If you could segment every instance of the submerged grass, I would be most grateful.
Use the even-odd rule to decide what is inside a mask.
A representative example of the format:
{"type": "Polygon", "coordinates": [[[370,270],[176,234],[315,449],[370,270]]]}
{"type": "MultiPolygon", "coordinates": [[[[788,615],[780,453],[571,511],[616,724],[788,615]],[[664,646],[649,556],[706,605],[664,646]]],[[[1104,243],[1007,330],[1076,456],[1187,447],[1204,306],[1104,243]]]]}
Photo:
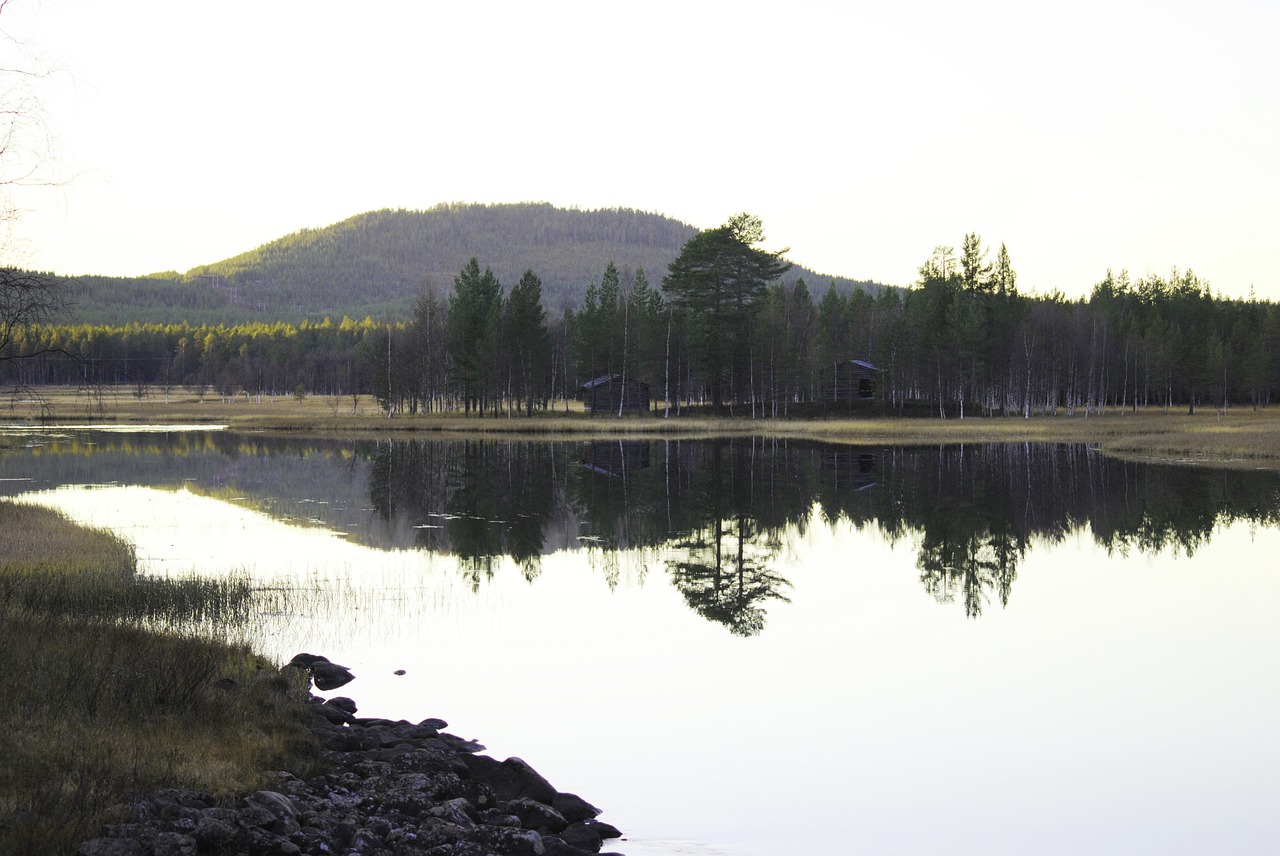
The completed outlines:
{"type": "Polygon", "coordinates": [[[261,785],[267,770],[307,770],[316,756],[301,701],[305,687],[260,660],[248,647],[190,628],[227,626],[248,615],[253,594],[247,581],[154,580],[136,575],[132,548],[108,532],[79,527],[52,510],[0,501],[0,673],[7,677],[7,701],[0,709],[0,853],[67,853],[111,817],[111,808],[142,792],[161,787],[184,787],[229,797],[261,785]]]}

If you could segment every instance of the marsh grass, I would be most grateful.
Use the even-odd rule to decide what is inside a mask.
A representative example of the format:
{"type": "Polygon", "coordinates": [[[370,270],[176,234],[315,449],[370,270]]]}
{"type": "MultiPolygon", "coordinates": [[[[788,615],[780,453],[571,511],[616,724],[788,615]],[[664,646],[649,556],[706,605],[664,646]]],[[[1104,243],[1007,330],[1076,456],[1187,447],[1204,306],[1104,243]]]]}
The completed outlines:
{"type": "Polygon", "coordinates": [[[108,532],[80,527],[47,509],[0,501],[0,673],[6,678],[6,703],[0,706],[0,853],[67,853],[111,817],[111,809],[134,795],[159,787],[182,787],[229,797],[262,785],[265,772],[283,768],[305,773],[317,755],[305,723],[305,684],[263,662],[244,644],[231,642],[227,630],[251,615],[254,593],[247,580],[154,579],[135,575],[133,549],[108,532]]]}
{"type": "MultiPolygon", "coordinates": [[[[493,436],[513,440],[606,438],[613,439],[702,439],[718,437],[759,436],[774,439],[805,439],[850,444],[946,444],[976,442],[1067,442],[1091,444],[1107,454],[1142,459],[1280,470],[1280,410],[1233,409],[1221,414],[1209,408],[1192,417],[1179,410],[1148,409],[1137,412],[1112,409],[1104,413],[1048,416],[951,419],[885,417],[871,407],[856,416],[813,416],[784,419],[749,418],[746,412],[720,416],[699,410],[668,419],[658,416],[614,418],[588,416],[576,401],[527,418],[504,415],[468,418],[457,412],[387,418],[367,395],[335,405],[332,396],[306,396],[300,401],[290,395],[200,399],[174,390],[167,400],[156,392],[140,400],[130,387],[104,391],[94,402],[94,423],[141,424],[219,424],[240,431],[265,431],[313,436],[376,437],[403,434],[446,440],[493,436]]],[[[63,388],[44,388],[39,391],[49,406],[41,412],[59,421],[83,419],[88,407],[81,392],[63,388]]]]}

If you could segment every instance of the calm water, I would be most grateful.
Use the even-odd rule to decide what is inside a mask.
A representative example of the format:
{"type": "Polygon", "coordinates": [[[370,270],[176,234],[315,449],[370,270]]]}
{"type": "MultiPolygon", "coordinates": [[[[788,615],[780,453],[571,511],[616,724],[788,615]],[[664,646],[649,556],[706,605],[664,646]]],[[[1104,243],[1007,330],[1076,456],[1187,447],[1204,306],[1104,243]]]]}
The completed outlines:
{"type": "Polygon", "coordinates": [[[67,432],[25,435],[0,458],[0,494],[55,507],[132,539],[148,574],[248,572],[260,581],[322,588],[293,615],[262,614],[249,632],[257,648],[280,660],[307,649],[352,667],[359,679],[344,689],[369,716],[448,719],[453,732],[483,741],[495,756],[521,755],[560,788],[584,794],[629,835],[613,848],[628,854],[782,854],[1273,853],[1280,845],[1280,677],[1280,480],[1277,476],[1126,464],[1068,445],[858,449],[746,440],[722,443],[310,442],[192,431],[129,433],[67,432]]]}

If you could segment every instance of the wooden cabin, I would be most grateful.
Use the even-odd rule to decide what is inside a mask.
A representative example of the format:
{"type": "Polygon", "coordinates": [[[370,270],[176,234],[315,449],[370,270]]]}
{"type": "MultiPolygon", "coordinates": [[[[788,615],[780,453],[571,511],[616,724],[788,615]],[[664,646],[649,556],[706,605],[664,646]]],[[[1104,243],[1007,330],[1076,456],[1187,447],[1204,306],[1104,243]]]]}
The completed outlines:
{"type": "Polygon", "coordinates": [[[647,414],[649,408],[650,394],[649,384],[629,378],[625,379],[620,374],[610,373],[584,383],[581,387],[585,409],[593,415],[647,414]]]}
{"type": "Polygon", "coordinates": [[[840,403],[873,400],[877,394],[877,377],[881,371],[876,366],[861,360],[847,360],[836,363],[828,390],[827,400],[831,403],[840,403]]]}

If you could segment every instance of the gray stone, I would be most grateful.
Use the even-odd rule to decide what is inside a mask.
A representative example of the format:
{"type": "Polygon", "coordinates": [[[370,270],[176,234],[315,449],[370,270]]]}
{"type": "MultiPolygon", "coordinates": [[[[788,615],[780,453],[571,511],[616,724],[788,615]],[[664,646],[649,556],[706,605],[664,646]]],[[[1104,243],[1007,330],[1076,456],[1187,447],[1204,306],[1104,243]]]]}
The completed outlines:
{"type": "Polygon", "coordinates": [[[334,697],[326,701],[324,705],[336,708],[349,714],[354,716],[358,709],[355,701],[348,697],[334,697]]]}
{"type": "Polygon", "coordinates": [[[551,802],[551,806],[557,811],[570,823],[591,819],[599,815],[602,811],[575,794],[569,793],[557,793],[551,802]]]}
{"type": "Polygon", "coordinates": [[[200,818],[191,834],[200,849],[205,850],[217,849],[229,842],[235,837],[237,830],[236,826],[218,818],[206,815],[200,818]]]}
{"type": "Polygon", "coordinates": [[[325,661],[317,661],[311,665],[310,670],[313,682],[317,688],[323,691],[330,691],[341,687],[351,682],[355,677],[347,667],[325,661]]]}
{"type": "Polygon", "coordinates": [[[510,800],[525,797],[550,805],[558,792],[550,783],[519,757],[513,757],[500,762],[486,756],[464,754],[463,759],[469,768],[473,778],[491,787],[499,800],[510,800]]]}
{"type": "Polygon", "coordinates": [[[81,843],[76,849],[76,853],[82,856],[141,856],[144,852],[144,844],[137,840],[126,838],[97,838],[81,843]]]}
{"type": "MultiPolygon", "coordinates": [[[[325,748],[318,759],[323,770],[303,780],[283,771],[267,775],[272,786],[248,795],[234,809],[217,806],[211,796],[169,789],[151,794],[113,812],[122,822],[105,828],[103,836],[79,845],[77,856],[196,856],[207,852],[248,856],[292,856],[296,854],[449,854],[453,856],[576,856],[599,850],[601,840],[617,830],[593,819],[598,809],[573,794],[559,794],[519,757],[501,761],[474,754],[480,744],[438,731],[439,719],[416,724],[382,719],[353,720],[339,727],[315,716],[307,724],[325,748]]],[[[314,700],[315,707],[341,712],[341,708],[314,700]]]]}
{"type": "Polygon", "coordinates": [[[592,829],[600,835],[602,839],[620,838],[622,834],[619,829],[608,823],[597,820],[584,820],[583,825],[592,829]]]}
{"type": "Polygon", "coordinates": [[[248,797],[249,801],[265,807],[279,818],[296,819],[298,812],[296,806],[290,798],[278,792],[267,790],[260,790],[248,797]]]}
{"type": "Polygon", "coordinates": [[[173,832],[161,832],[152,845],[154,856],[195,856],[198,850],[197,842],[193,837],[173,832]]]}
{"type": "Polygon", "coordinates": [[[583,822],[579,822],[568,826],[558,834],[564,842],[573,847],[593,853],[599,853],[603,843],[603,836],[597,830],[583,822]]]}
{"type": "Polygon", "coordinates": [[[552,807],[532,799],[526,798],[518,798],[505,803],[502,807],[505,811],[518,817],[523,828],[534,830],[548,830],[553,833],[558,833],[568,825],[567,820],[552,807]]]}

